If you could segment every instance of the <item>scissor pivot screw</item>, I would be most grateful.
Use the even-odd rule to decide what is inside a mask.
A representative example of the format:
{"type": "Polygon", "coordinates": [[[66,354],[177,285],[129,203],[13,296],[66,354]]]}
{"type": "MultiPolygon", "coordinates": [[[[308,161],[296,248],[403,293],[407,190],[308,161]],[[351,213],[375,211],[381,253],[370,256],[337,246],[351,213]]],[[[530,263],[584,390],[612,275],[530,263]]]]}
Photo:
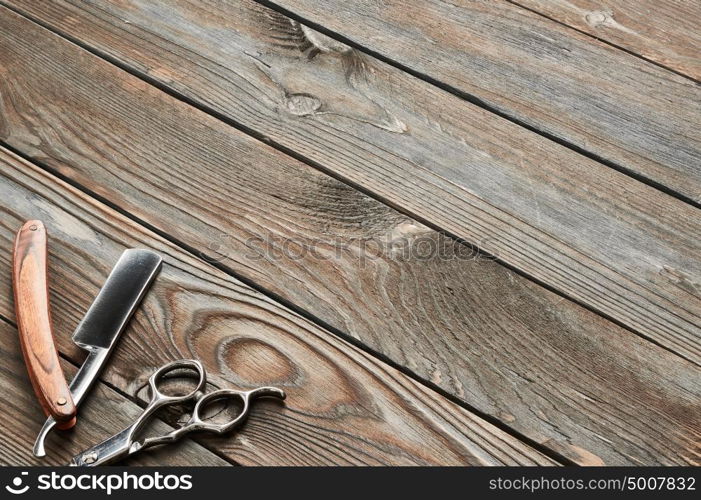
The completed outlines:
{"type": "Polygon", "coordinates": [[[56,403],[60,406],[62,406],[66,404],[67,402],[66,398],[62,397],[61,397],[57,399],[56,403]]]}
{"type": "Polygon", "coordinates": [[[87,455],[83,458],[83,462],[87,464],[91,464],[95,462],[97,459],[97,455],[96,453],[92,453],[87,455]]]}

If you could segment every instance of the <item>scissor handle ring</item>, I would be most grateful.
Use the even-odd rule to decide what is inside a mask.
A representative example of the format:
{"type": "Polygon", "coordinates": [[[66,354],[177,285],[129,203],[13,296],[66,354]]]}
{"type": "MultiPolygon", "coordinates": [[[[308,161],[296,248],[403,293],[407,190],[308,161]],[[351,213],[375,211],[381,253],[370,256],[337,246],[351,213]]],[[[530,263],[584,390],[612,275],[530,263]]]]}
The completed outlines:
{"type": "Polygon", "coordinates": [[[184,359],[171,362],[163,366],[151,375],[148,381],[150,387],[152,403],[158,406],[169,404],[183,402],[192,399],[204,390],[206,382],[206,372],[201,362],[191,359],[184,359]],[[175,396],[166,395],[159,390],[158,385],[165,375],[173,371],[182,369],[189,370],[197,373],[198,377],[198,381],[197,386],[185,395],[175,396]]]}
{"type": "Polygon", "coordinates": [[[272,387],[262,387],[248,391],[240,391],[232,389],[221,389],[205,395],[198,399],[193,411],[188,427],[192,426],[192,430],[200,430],[210,431],[219,434],[224,434],[234,429],[239,425],[247,418],[251,404],[251,401],[259,397],[276,397],[280,399],[285,399],[285,394],[282,390],[272,387]],[[220,424],[204,421],[201,416],[201,412],[209,403],[219,400],[232,398],[237,398],[242,404],[240,411],[234,419],[220,424]]]}

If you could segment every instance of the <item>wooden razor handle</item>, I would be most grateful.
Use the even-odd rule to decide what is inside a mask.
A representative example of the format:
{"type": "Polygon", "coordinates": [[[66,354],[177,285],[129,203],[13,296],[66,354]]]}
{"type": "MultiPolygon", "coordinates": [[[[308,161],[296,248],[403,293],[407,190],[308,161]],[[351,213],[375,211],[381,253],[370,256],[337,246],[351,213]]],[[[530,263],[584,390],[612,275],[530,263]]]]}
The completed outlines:
{"type": "Polygon", "coordinates": [[[13,258],[13,286],[16,315],[22,351],[33,388],[46,415],[51,416],[56,420],[58,428],[65,429],[73,427],[76,421],[76,408],[59,363],[58,355],[54,342],[49,304],[47,270],[47,234],[43,223],[37,220],[30,220],[24,224],[17,234],[15,242],[13,258]]]}

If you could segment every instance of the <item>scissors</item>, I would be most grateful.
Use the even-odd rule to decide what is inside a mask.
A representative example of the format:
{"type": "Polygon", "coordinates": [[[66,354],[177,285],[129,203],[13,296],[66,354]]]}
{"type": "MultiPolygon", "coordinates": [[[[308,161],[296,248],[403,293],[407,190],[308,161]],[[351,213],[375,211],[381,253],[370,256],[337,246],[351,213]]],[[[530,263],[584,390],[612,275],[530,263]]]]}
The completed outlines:
{"type": "Polygon", "coordinates": [[[275,387],[260,387],[245,392],[231,389],[221,389],[207,394],[203,393],[206,382],[206,373],[200,361],[184,359],[171,362],[156,370],[148,380],[151,396],[150,402],[133,424],[111,437],[74,457],[69,465],[74,466],[93,466],[104,465],[118,461],[150,447],[175,442],[191,432],[203,431],[221,434],[227,433],[242,424],[248,415],[251,403],[255,399],[261,397],[274,397],[284,400],[285,392],[275,387]],[[165,406],[178,405],[188,401],[196,401],[192,414],[186,424],[164,435],[135,440],[135,436],[151,418],[156,411],[165,406]],[[163,393],[159,387],[168,373],[182,370],[194,372],[199,377],[196,387],[183,396],[171,396],[163,393]],[[202,419],[204,409],[215,401],[236,400],[241,404],[241,408],[233,418],[223,423],[208,422],[202,419]]]}

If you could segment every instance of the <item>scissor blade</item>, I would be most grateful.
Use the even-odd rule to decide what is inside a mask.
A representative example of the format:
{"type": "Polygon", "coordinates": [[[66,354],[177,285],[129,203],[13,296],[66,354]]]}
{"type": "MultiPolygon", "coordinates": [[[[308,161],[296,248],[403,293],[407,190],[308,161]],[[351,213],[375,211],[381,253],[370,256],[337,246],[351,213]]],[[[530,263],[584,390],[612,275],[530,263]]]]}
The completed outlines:
{"type": "Polygon", "coordinates": [[[73,457],[69,465],[72,466],[91,466],[106,465],[119,460],[129,454],[129,446],[131,442],[131,435],[132,427],[130,426],[117,434],[73,457]]]}
{"type": "MultiPolygon", "coordinates": [[[[76,406],[81,403],[101,372],[112,350],[157,274],[161,266],[162,260],[158,254],[144,249],[127,249],[122,255],[114,267],[97,296],[73,334],[73,339],[76,344],[90,352],[88,356],[70,384],[71,395],[76,406]]],[[[45,456],[44,440],[55,424],[50,416],[38,436],[34,446],[34,455],[40,457],[45,456]]]]}

